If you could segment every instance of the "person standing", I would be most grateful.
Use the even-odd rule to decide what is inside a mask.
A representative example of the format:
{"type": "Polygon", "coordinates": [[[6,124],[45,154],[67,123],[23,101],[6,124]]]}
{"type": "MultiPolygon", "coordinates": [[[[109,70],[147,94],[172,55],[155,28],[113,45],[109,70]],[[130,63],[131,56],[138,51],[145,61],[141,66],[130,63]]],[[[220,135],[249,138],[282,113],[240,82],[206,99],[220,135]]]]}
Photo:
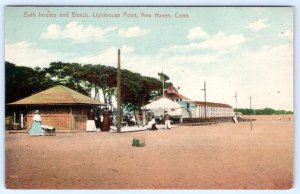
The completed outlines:
{"type": "Polygon", "coordinates": [[[90,132],[95,131],[96,131],[96,127],[94,119],[95,118],[95,114],[93,109],[92,109],[88,112],[87,117],[86,131],[90,132]]]}
{"type": "Polygon", "coordinates": [[[110,120],[109,115],[110,117],[110,110],[109,112],[108,108],[105,108],[104,112],[103,110],[103,118],[102,131],[109,131],[110,129],[110,120]]]}
{"type": "Polygon", "coordinates": [[[100,112],[100,129],[104,128],[103,127],[103,120],[104,120],[102,112],[100,112]]]}
{"type": "Polygon", "coordinates": [[[165,129],[170,129],[171,127],[171,122],[170,118],[171,120],[170,116],[166,110],[165,112],[164,119],[165,125],[165,129]]]}
{"type": "Polygon", "coordinates": [[[41,117],[39,113],[39,110],[36,110],[34,115],[33,118],[33,122],[31,127],[28,132],[30,136],[40,136],[44,135],[44,134],[43,130],[41,126],[41,121],[42,123],[41,117]]]}

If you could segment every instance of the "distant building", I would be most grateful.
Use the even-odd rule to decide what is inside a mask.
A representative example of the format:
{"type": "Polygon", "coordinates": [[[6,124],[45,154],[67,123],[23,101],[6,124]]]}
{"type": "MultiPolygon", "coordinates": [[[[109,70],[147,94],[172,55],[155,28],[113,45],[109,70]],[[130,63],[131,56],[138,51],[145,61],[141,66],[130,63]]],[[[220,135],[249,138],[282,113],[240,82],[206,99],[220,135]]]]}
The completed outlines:
{"type": "Polygon", "coordinates": [[[165,89],[164,96],[169,99],[174,101],[180,104],[182,108],[182,113],[181,118],[185,119],[188,118],[213,118],[226,117],[230,117],[234,116],[234,110],[230,105],[221,103],[207,102],[206,103],[202,101],[194,101],[186,97],[178,92],[173,86],[169,86],[169,87],[165,89]]]}
{"type": "Polygon", "coordinates": [[[49,125],[55,127],[58,132],[61,131],[73,132],[78,131],[85,130],[86,127],[87,113],[89,111],[94,107],[105,104],[100,102],[82,94],[64,86],[60,85],[48,89],[20,100],[9,104],[19,114],[14,116],[20,117],[17,120],[27,129],[31,127],[33,115],[35,110],[39,110],[41,115],[43,125],[49,125]]]}
{"type": "Polygon", "coordinates": [[[226,117],[230,117],[234,116],[234,110],[230,105],[221,103],[205,102],[207,103],[200,101],[184,101],[180,102],[176,102],[178,103],[184,107],[182,111],[182,118],[215,118],[226,117]]]}

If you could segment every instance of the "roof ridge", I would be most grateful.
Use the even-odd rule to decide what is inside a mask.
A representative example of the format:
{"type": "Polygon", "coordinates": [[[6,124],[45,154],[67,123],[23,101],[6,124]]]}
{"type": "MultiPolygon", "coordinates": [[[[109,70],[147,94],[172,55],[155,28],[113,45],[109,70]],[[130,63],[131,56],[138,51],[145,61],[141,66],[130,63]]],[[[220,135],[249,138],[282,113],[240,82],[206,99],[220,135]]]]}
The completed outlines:
{"type": "Polygon", "coordinates": [[[205,103],[209,105],[221,106],[230,107],[232,108],[232,106],[228,104],[224,103],[214,102],[205,101],[207,102],[203,101],[199,101],[195,100],[191,102],[203,104],[205,103]]]}
{"type": "Polygon", "coordinates": [[[68,88],[67,87],[62,85],[57,85],[60,86],[61,86],[72,99],[75,103],[76,102],[78,101],[73,97],[74,96],[70,93],[74,91],[77,92],[74,90],[72,90],[68,88]]]}

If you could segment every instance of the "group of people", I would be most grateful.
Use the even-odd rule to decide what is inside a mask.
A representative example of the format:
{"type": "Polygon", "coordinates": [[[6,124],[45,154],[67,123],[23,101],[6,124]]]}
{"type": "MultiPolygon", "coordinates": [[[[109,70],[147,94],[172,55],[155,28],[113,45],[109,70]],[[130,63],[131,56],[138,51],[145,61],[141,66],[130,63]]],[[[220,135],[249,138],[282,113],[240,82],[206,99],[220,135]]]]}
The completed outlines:
{"type": "MultiPolygon", "coordinates": [[[[157,126],[155,125],[159,124],[163,124],[165,125],[165,129],[170,129],[171,127],[171,118],[167,111],[164,111],[164,116],[161,115],[157,124],[157,120],[156,122],[155,117],[151,111],[147,111],[149,112],[146,112],[146,118],[148,122],[148,126],[149,130],[158,130],[157,126]]],[[[136,121],[134,116],[127,112],[124,118],[125,122],[123,123],[127,125],[124,126],[130,126],[128,127],[134,126],[136,125],[136,121]]]]}
{"type": "Polygon", "coordinates": [[[87,116],[87,120],[86,131],[97,131],[97,128],[100,128],[102,132],[103,131],[109,131],[110,129],[110,111],[106,107],[101,113],[97,114],[94,113],[96,112],[92,109],[88,112],[87,116]]]}
{"type": "MultiPolygon", "coordinates": [[[[101,128],[102,131],[109,131],[110,129],[110,111],[107,109],[105,109],[99,117],[99,119],[95,114],[95,113],[93,109],[91,109],[90,112],[88,112],[87,116],[86,131],[95,131],[97,130],[95,121],[99,121],[100,125],[97,127],[101,128]]],[[[44,129],[43,131],[42,121],[39,110],[35,110],[34,114],[31,127],[28,132],[30,136],[40,136],[44,135],[44,129]]]]}
{"type": "Polygon", "coordinates": [[[135,126],[136,125],[136,121],[134,116],[133,116],[129,113],[128,112],[125,116],[126,127],[127,126],[135,126]]]}
{"type": "MultiPolygon", "coordinates": [[[[163,120],[165,125],[165,129],[171,129],[171,118],[167,111],[165,111],[164,114],[163,120]]],[[[153,115],[151,119],[148,123],[148,124],[150,128],[150,130],[158,130],[156,126],[156,123],[155,118],[153,115]]]]}
{"type": "MultiPolygon", "coordinates": [[[[146,112],[146,117],[148,121],[148,126],[149,130],[158,130],[157,125],[157,121],[156,123],[155,117],[151,111],[150,112],[146,112]]],[[[159,123],[160,123],[165,125],[165,129],[170,129],[171,127],[171,118],[167,111],[164,111],[164,116],[161,115],[161,117],[159,123]]],[[[125,120],[126,126],[130,126],[128,127],[135,126],[136,124],[136,122],[135,117],[130,114],[131,113],[126,113],[124,120],[125,120]]]]}
{"type": "MultiPolygon", "coordinates": [[[[108,109],[104,109],[104,111],[100,114],[99,118],[96,115],[93,109],[91,109],[89,113],[88,111],[87,118],[86,131],[95,131],[97,130],[95,121],[99,121],[97,120],[99,119],[100,127],[102,131],[109,131],[110,129],[110,112],[108,109]]],[[[34,114],[33,119],[32,125],[28,132],[30,136],[39,136],[44,135],[44,132],[42,128],[42,121],[39,110],[36,110],[34,114]]],[[[170,129],[171,127],[171,118],[167,111],[165,111],[164,117],[165,129],[170,129]]],[[[134,117],[131,117],[129,113],[128,113],[125,118],[126,122],[128,126],[134,126],[136,123],[134,117]]],[[[150,130],[157,130],[155,118],[152,114],[151,119],[148,123],[150,130]]]]}

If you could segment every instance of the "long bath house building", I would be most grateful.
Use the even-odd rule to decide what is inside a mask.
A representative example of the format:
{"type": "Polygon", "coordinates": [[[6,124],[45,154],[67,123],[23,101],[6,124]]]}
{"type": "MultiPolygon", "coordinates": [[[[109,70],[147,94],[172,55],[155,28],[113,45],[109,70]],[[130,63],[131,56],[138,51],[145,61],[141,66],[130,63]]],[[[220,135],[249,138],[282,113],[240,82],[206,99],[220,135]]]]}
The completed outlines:
{"type": "MultiPolygon", "coordinates": [[[[222,103],[208,102],[198,101],[194,101],[189,99],[183,95],[178,93],[178,91],[173,87],[171,86],[166,89],[164,93],[164,97],[176,102],[181,105],[181,117],[183,120],[185,119],[200,118],[204,119],[206,118],[210,119],[231,118],[234,116],[234,111],[233,107],[227,104],[222,103]]],[[[172,110],[170,110],[171,115],[172,114],[172,110]]]]}

